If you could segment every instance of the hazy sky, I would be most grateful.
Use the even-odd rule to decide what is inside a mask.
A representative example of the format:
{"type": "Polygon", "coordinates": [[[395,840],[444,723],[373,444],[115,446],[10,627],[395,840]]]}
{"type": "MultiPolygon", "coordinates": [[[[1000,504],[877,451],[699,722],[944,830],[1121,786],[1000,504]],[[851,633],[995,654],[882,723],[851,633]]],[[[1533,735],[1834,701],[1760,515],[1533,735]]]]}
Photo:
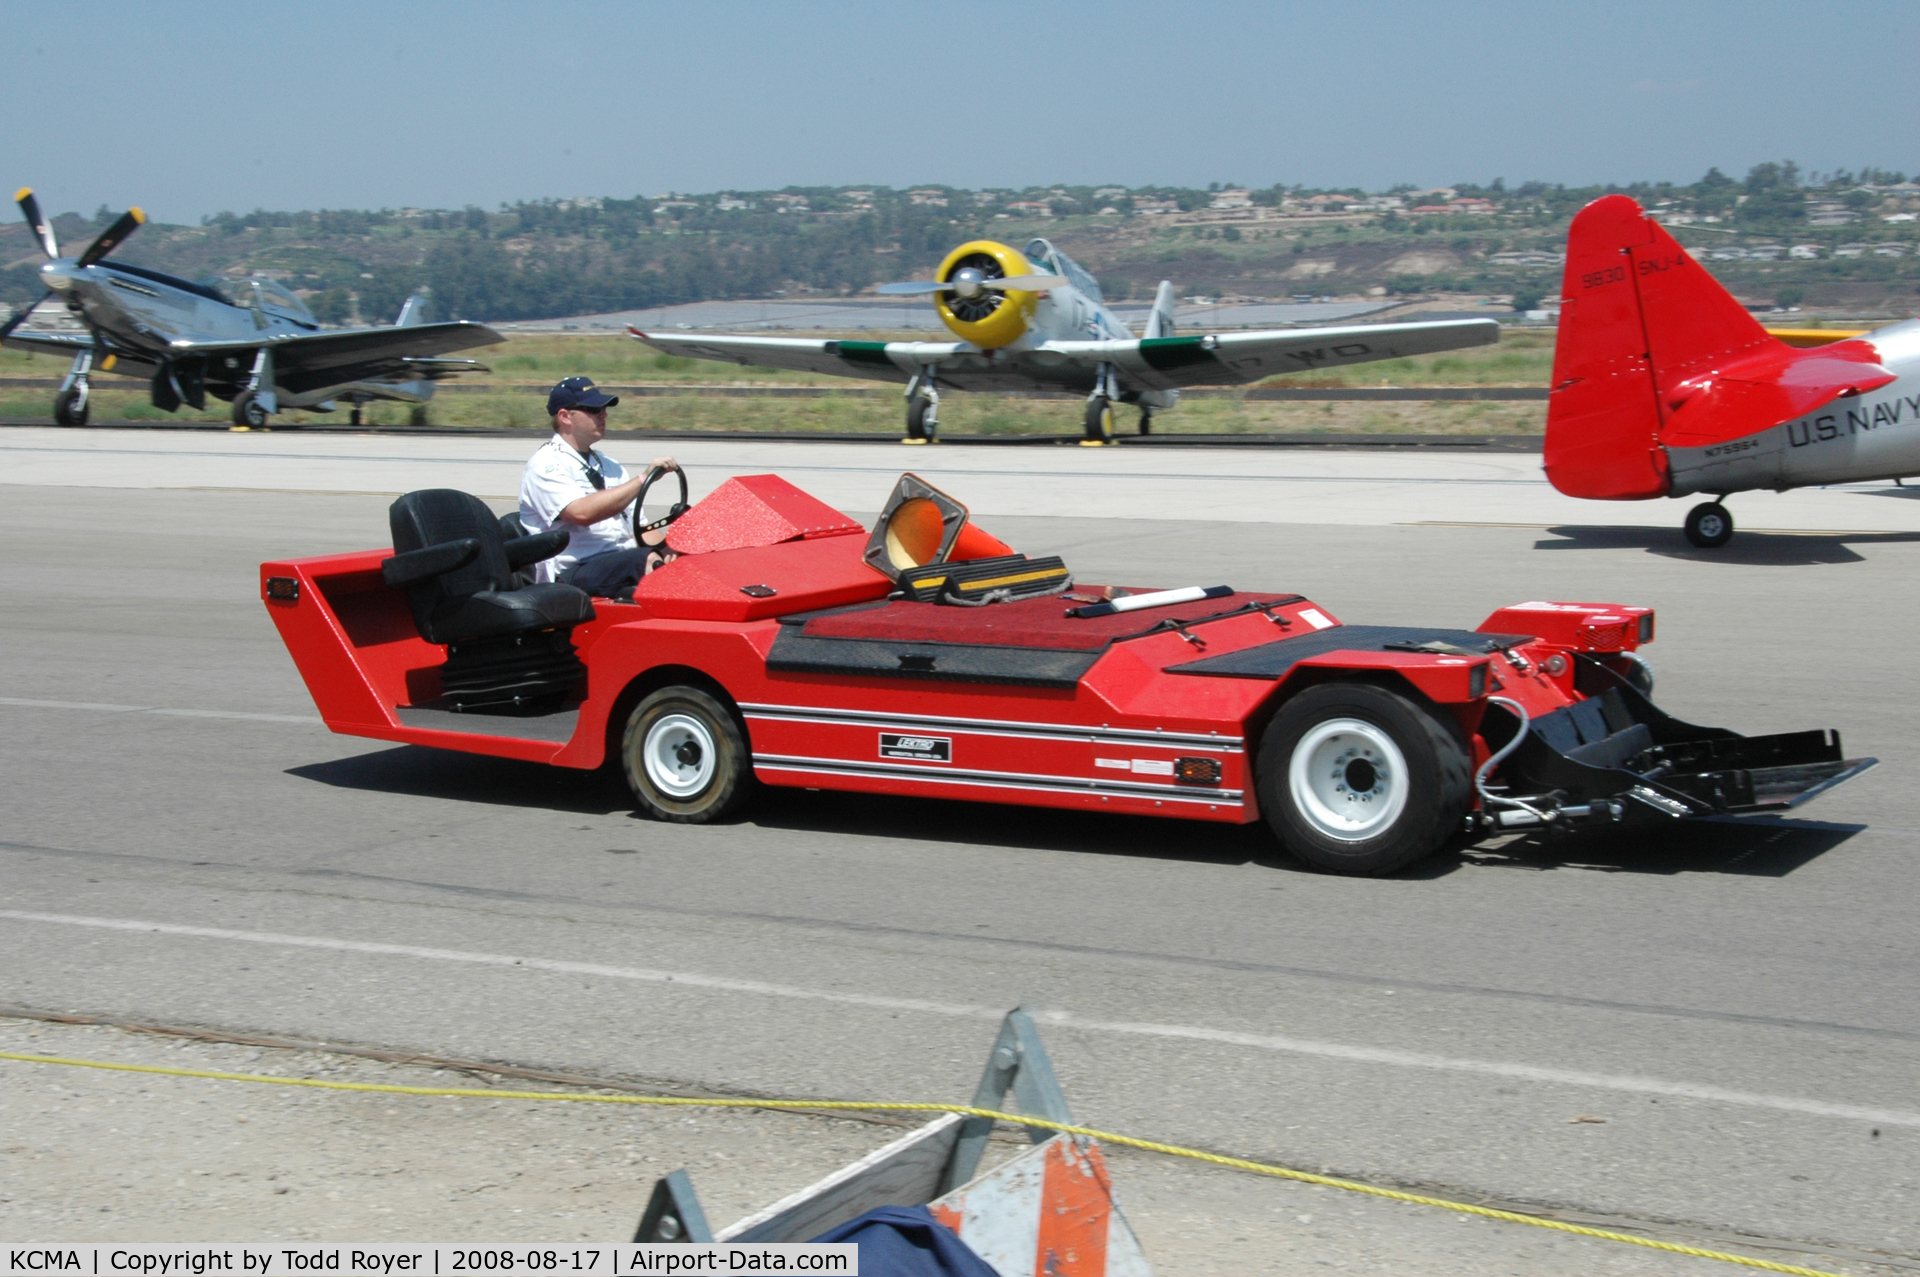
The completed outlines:
{"type": "Polygon", "coordinates": [[[161,221],[191,221],[223,209],[496,205],[514,199],[860,183],[1017,187],[1033,183],[1389,185],[1536,179],[1568,183],[1695,178],[1714,164],[1737,176],[1760,160],[1794,158],[1806,168],[1920,168],[1920,99],[1908,70],[1920,41],[1920,5],[1911,0],[1747,0],[1743,3],[1315,2],[916,3],[839,0],[808,4],[439,0],[51,5],[0,0],[0,74],[12,105],[0,183],[35,186],[51,211],[140,204],[161,221]]]}

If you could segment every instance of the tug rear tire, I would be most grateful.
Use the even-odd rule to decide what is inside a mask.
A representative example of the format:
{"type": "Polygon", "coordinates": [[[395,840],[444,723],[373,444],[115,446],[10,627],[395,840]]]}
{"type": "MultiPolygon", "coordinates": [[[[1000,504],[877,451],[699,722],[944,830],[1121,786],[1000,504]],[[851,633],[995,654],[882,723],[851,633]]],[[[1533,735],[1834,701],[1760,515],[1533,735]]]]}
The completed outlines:
{"type": "Polygon", "coordinates": [[[1258,798],[1276,838],[1294,855],[1322,872],[1367,876],[1391,874],[1442,849],[1460,829],[1471,799],[1471,759],[1458,727],[1428,707],[1387,688],[1365,683],[1335,682],[1308,688],[1283,705],[1263,734],[1257,764],[1258,798]]]}
{"type": "Polygon", "coordinates": [[[654,818],[674,823],[701,824],[720,820],[737,810],[754,791],[751,755],[742,726],[730,709],[705,690],[684,685],[661,688],[640,701],[629,717],[622,743],[621,758],[626,779],[641,807],[654,818]]]}

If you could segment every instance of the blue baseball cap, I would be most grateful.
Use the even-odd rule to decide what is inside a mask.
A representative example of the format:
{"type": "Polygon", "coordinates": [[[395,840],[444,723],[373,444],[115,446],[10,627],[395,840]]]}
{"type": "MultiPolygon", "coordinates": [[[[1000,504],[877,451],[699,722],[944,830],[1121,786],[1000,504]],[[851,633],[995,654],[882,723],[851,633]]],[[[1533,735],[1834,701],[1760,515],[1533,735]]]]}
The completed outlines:
{"type": "Polygon", "coordinates": [[[619,397],[606,394],[597,389],[590,378],[579,376],[561,380],[550,392],[547,403],[547,410],[550,416],[555,416],[565,408],[582,408],[593,410],[618,405],[619,397]]]}

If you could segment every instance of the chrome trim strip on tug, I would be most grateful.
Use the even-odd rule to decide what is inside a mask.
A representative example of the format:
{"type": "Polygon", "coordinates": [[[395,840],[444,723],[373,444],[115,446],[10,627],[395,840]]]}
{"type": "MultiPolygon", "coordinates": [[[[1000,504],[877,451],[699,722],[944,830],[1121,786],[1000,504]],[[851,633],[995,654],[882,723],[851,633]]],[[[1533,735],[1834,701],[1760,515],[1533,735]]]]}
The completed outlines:
{"type": "Polygon", "coordinates": [[[1238,736],[1125,729],[1068,724],[992,720],[765,704],[739,703],[745,717],[846,726],[901,726],[910,731],[961,731],[1042,739],[1118,743],[1183,749],[1197,747],[1228,753],[1244,753],[1244,738],[1238,736]]]}
{"type": "Polygon", "coordinates": [[[938,783],[1149,799],[1222,807],[1243,807],[1243,791],[1235,789],[1203,789],[1036,774],[1012,773],[806,757],[755,753],[752,760],[756,769],[899,778],[938,783]]]}

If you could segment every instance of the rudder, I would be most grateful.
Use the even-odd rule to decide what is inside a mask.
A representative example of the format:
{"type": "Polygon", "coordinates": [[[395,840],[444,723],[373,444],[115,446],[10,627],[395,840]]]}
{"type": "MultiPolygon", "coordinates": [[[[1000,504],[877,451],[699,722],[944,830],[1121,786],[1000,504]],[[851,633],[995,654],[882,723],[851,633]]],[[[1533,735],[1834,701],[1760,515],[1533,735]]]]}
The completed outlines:
{"type": "Polygon", "coordinates": [[[1677,390],[1705,364],[1779,343],[1668,233],[1627,196],[1611,195],[1590,203],[1570,226],[1545,446],[1545,469],[1555,488],[1572,496],[1601,499],[1636,499],[1667,495],[1669,479],[1658,436],[1677,390]]]}
{"type": "Polygon", "coordinates": [[[1154,303],[1149,315],[1143,337],[1150,340],[1170,337],[1175,335],[1176,321],[1176,300],[1174,288],[1170,281],[1163,280],[1159,285],[1154,303]]]}

